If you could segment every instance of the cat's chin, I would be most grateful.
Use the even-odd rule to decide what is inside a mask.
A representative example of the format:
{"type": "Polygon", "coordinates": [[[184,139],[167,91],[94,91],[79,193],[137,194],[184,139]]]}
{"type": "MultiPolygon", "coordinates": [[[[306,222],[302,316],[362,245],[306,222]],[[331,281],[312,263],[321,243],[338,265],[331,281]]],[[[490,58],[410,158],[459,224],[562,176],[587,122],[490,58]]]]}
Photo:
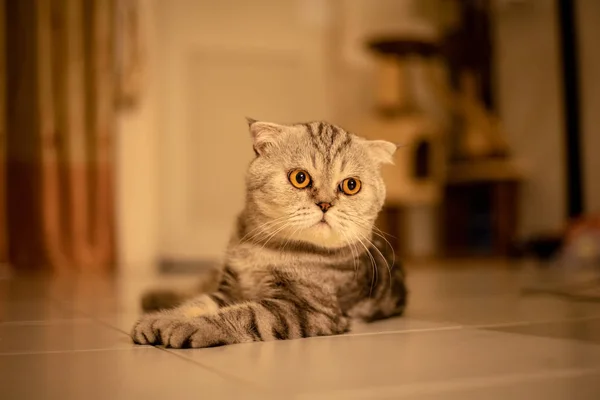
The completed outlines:
{"type": "Polygon", "coordinates": [[[303,231],[297,238],[300,240],[316,246],[328,249],[339,249],[348,246],[348,244],[344,236],[337,233],[328,222],[320,222],[303,231]]]}

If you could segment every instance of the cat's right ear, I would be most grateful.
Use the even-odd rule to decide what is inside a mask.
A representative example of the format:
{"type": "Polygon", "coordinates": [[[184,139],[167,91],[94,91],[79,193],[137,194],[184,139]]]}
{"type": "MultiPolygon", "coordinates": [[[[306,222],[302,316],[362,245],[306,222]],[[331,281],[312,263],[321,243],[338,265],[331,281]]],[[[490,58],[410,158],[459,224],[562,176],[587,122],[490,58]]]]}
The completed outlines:
{"type": "Polygon", "coordinates": [[[282,131],[283,126],[274,123],[259,121],[246,117],[253,142],[253,147],[256,154],[258,156],[262,155],[274,144],[277,137],[282,131]]]}

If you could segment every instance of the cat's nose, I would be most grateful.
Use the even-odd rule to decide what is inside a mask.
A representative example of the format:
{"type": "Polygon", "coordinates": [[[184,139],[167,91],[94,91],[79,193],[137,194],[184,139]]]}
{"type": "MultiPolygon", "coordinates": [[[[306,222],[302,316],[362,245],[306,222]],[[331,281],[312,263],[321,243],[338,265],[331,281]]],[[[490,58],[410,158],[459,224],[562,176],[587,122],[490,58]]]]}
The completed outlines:
{"type": "Polygon", "coordinates": [[[319,202],[321,203],[316,203],[321,209],[324,213],[328,211],[327,210],[333,205],[331,203],[323,202],[319,202]]]}

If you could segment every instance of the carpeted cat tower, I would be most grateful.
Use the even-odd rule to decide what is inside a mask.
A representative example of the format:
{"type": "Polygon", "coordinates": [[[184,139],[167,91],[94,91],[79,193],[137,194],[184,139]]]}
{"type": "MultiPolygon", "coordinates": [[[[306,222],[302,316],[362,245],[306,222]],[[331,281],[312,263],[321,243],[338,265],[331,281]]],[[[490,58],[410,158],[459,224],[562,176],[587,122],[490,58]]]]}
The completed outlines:
{"type": "Polygon", "coordinates": [[[445,171],[444,132],[446,121],[445,109],[441,102],[445,92],[443,64],[439,57],[437,45],[434,41],[424,39],[389,36],[375,38],[366,42],[376,63],[374,112],[363,123],[362,132],[371,138],[383,139],[396,143],[399,147],[394,159],[396,165],[384,167],[383,174],[387,189],[386,203],[379,222],[382,229],[391,235],[391,243],[407,258],[428,258],[438,254],[438,210],[441,200],[445,171]]]}

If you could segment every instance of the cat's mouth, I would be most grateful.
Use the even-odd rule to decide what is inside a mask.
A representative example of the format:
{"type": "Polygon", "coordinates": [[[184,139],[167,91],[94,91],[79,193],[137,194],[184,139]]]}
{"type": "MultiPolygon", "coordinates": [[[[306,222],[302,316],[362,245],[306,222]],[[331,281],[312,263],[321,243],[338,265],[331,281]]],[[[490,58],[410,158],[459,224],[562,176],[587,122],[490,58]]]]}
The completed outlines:
{"type": "Polygon", "coordinates": [[[324,214],[322,218],[317,224],[317,226],[324,226],[331,227],[331,225],[326,221],[325,216],[324,214]]]}

